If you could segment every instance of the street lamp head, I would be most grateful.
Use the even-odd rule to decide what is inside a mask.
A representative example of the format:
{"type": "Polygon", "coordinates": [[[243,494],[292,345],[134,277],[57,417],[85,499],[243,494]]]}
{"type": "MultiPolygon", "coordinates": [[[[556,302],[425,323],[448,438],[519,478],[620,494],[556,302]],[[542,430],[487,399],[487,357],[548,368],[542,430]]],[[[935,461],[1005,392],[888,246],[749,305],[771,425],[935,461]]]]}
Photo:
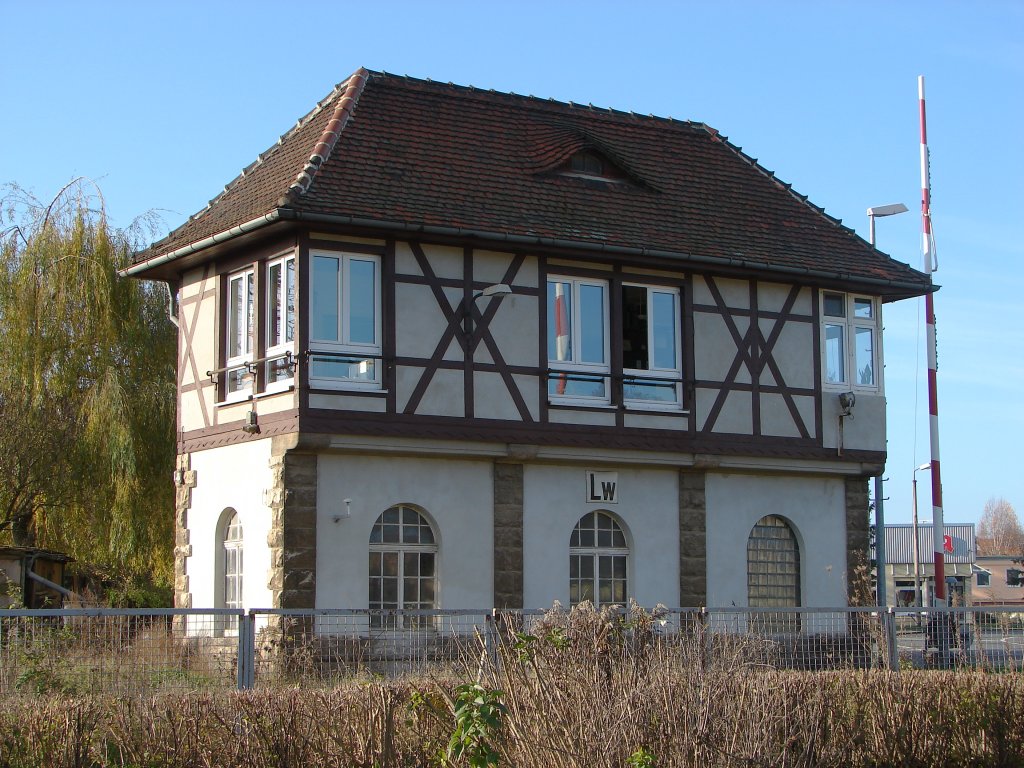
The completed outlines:
{"type": "Polygon", "coordinates": [[[480,292],[474,296],[474,298],[493,297],[502,297],[511,294],[512,290],[510,286],[506,284],[494,284],[485,288],[480,292]]]}
{"type": "Polygon", "coordinates": [[[915,471],[922,471],[927,470],[931,468],[931,462],[927,462],[915,468],[915,471]]]}
{"type": "Polygon", "coordinates": [[[866,214],[870,217],[882,217],[894,215],[907,212],[908,208],[903,203],[898,203],[881,206],[869,207],[866,214]]]}

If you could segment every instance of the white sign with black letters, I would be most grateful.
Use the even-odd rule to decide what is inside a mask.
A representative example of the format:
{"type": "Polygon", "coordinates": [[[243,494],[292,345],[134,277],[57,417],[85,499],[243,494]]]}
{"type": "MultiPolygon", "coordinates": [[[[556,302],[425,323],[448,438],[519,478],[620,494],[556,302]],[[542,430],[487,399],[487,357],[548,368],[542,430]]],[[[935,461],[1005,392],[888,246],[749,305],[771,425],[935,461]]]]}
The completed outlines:
{"type": "Polygon", "coordinates": [[[602,472],[586,471],[587,497],[587,503],[617,504],[618,478],[618,472],[602,472]]]}

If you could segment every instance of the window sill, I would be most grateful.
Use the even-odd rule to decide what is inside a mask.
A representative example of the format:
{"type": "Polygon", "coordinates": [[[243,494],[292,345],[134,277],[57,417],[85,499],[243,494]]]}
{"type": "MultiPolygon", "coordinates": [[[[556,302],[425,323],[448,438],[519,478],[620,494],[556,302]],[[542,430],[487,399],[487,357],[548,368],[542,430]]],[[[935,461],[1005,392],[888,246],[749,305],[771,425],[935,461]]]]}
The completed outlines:
{"type": "Polygon", "coordinates": [[[635,402],[628,402],[624,405],[624,409],[628,412],[660,414],[674,416],[685,416],[689,415],[689,411],[683,408],[678,404],[650,404],[635,402]]]}
{"type": "Polygon", "coordinates": [[[264,391],[253,396],[254,399],[260,399],[284,393],[294,392],[295,388],[294,381],[290,380],[289,381],[276,384],[269,387],[264,391]]]}
{"type": "Polygon", "coordinates": [[[606,402],[596,401],[590,401],[575,399],[555,399],[549,398],[548,403],[549,407],[580,408],[584,408],[594,410],[600,410],[613,411],[617,410],[617,406],[611,404],[606,402]]]}
{"type": "Polygon", "coordinates": [[[332,394],[351,395],[369,397],[385,397],[390,390],[378,388],[350,387],[339,385],[310,384],[307,390],[311,393],[320,394],[332,394]]]}
{"type": "Polygon", "coordinates": [[[868,395],[879,395],[883,394],[883,389],[877,386],[841,384],[833,383],[823,383],[822,388],[823,392],[839,393],[851,391],[868,395]]]}
{"type": "Polygon", "coordinates": [[[245,391],[247,392],[234,393],[223,400],[215,402],[214,405],[219,408],[244,403],[251,401],[255,398],[251,391],[245,391]]]}

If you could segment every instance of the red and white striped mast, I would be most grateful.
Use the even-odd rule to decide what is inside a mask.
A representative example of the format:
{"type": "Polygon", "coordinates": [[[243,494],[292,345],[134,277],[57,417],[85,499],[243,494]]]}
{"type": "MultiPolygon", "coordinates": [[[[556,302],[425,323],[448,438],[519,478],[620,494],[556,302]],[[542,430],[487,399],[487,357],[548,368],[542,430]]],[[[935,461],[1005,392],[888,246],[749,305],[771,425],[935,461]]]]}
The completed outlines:
{"type": "MultiPolygon", "coordinates": [[[[934,308],[934,292],[928,292],[925,297],[928,369],[928,388],[931,458],[930,462],[933,529],[935,586],[933,604],[942,607],[946,602],[946,591],[944,561],[944,524],[939,446],[937,385],[937,347],[934,308]]],[[[929,158],[927,142],[924,76],[919,76],[920,149],[922,194],[922,238],[924,269],[930,280],[936,266],[930,214],[930,189],[929,158]]]]}

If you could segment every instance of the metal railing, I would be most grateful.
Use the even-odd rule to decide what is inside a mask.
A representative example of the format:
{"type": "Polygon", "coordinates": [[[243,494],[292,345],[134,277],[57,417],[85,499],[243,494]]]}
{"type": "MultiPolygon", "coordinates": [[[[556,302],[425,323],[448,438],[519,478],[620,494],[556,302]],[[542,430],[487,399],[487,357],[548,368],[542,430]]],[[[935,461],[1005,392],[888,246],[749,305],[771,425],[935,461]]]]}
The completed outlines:
{"type": "Polygon", "coordinates": [[[0,694],[57,692],[83,694],[147,695],[165,691],[225,690],[294,685],[325,687],[361,675],[398,676],[480,668],[484,664],[497,664],[534,644],[562,648],[583,639],[587,630],[619,638],[619,650],[643,649],[684,664],[729,664],[797,670],[864,669],[982,669],[990,671],[1024,671],[1024,611],[1019,607],[987,607],[940,609],[890,608],[725,608],[585,611],[547,610],[461,610],[379,611],[360,609],[279,610],[183,609],[65,609],[0,611],[0,694]]]}

